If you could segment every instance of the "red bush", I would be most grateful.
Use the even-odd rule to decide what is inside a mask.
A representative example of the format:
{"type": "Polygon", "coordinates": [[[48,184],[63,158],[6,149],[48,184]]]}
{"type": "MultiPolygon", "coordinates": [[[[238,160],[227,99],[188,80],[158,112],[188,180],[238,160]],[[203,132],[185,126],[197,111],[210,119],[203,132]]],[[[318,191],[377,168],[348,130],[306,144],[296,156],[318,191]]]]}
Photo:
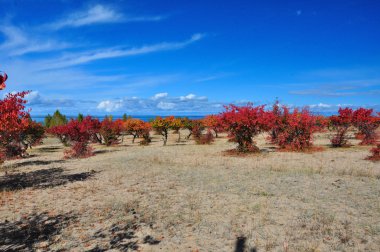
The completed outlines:
{"type": "Polygon", "coordinates": [[[123,121],[119,120],[114,121],[110,120],[112,119],[106,118],[101,123],[99,131],[99,135],[101,136],[101,142],[108,146],[120,143],[119,142],[119,138],[121,134],[123,127],[123,121]]]}
{"type": "Polygon", "coordinates": [[[240,152],[256,152],[260,150],[258,148],[252,138],[260,133],[269,129],[269,124],[272,119],[272,113],[264,111],[264,106],[260,106],[254,107],[251,103],[246,106],[239,107],[234,105],[230,105],[225,107],[225,111],[220,115],[221,121],[225,129],[229,134],[230,140],[238,144],[237,149],[240,152]]]}
{"type": "Polygon", "coordinates": [[[84,158],[92,155],[92,150],[89,144],[94,134],[96,134],[99,129],[99,122],[97,119],[93,119],[89,116],[86,116],[83,121],[73,120],[69,121],[68,125],[57,126],[50,129],[49,132],[57,136],[61,139],[63,139],[65,143],[71,146],[71,150],[65,152],[65,158],[84,158]]]}
{"type": "Polygon", "coordinates": [[[352,124],[353,109],[349,108],[339,108],[338,112],[339,114],[340,115],[336,115],[330,116],[328,126],[330,131],[335,131],[334,135],[330,138],[331,143],[333,147],[339,147],[346,146],[348,145],[347,134],[348,130],[352,124]]]}
{"type": "Polygon", "coordinates": [[[222,131],[223,131],[223,126],[221,122],[220,117],[217,115],[208,115],[201,121],[203,121],[203,125],[210,129],[210,130],[214,131],[216,139],[218,137],[218,133],[222,131]]]}
{"type": "Polygon", "coordinates": [[[123,123],[123,127],[127,134],[128,134],[133,136],[132,141],[132,143],[134,143],[136,138],[141,137],[143,137],[142,143],[140,142],[142,145],[146,145],[150,143],[151,142],[150,135],[150,131],[152,128],[150,124],[139,119],[135,119],[131,118],[126,120],[123,123]]]}
{"type": "Polygon", "coordinates": [[[195,138],[196,144],[204,145],[207,144],[211,144],[214,140],[214,136],[211,131],[212,130],[208,129],[206,134],[201,134],[199,137],[195,138]]]}
{"type": "Polygon", "coordinates": [[[371,151],[372,155],[368,157],[367,156],[367,160],[378,161],[380,161],[380,143],[378,143],[376,147],[372,148],[371,151]]]}
{"type": "Polygon", "coordinates": [[[149,144],[151,141],[150,132],[152,128],[150,124],[151,123],[143,122],[143,124],[141,124],[139,130],[138,128],[139,135],[144,139],[140,141],[140,145],[149,145],[149,144]]]}
{"type": "Polygon", "coordinates": [[[272,121],[275,123],[273,126],[277,131],[277,143],[281,149],[296,151],[302,151],[312,147],[313,133],[321,130],[321,126],[317,122],[316,117],[311,114],[308,109],[305,108],[300,111],[298,109],[294,109],[291,113],[287,107],[283,106],[279,114],[275,115],[275,117],[280,117],[272,121]]]}
{"type": "Polygon", "coordinates": [[[6,158],[10,158],[18,156],[22,156],[25,152],[27,147],[22,144],[23,136],[31,122],[29,112],[24,110],[25,108],[26,100],[23,98],[30,92],[19,92],[21,93],[9,94],[2,100],[0,100],[0,151],[1,149],[3,159],[6,158]]]}
{"type": "Polygon", "coordinates": [[[362,145],[371,145],[376,143],[376,137],[377,139],[376,130],[380,125],[380,121],[379,117],[373,116],[373,109],[371,109],[359,108],[353,112],[353,121],[352,119],[353,124],[358,130],[357,138],[363,140],[359,143],[362,145]]]}

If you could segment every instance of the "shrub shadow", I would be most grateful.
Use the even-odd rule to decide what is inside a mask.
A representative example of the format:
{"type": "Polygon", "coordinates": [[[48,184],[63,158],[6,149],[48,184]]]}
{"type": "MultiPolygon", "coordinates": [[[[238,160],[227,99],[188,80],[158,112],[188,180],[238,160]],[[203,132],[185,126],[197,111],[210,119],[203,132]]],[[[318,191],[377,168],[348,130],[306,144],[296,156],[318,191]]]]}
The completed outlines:
{"type": "Polygon", "coordinates": [[[5,169],[10,168],[20,168],[20,167],[36,165],[38,166],[47,165],[55,163],[62,163],[66,161],[62,160],[53,160],[49,161],[35,160],[29,160],[31,161],[27,161],[13,164],[13,165],[5,167],[5,169]]]}
{"type": "Polygon", "coordinates": [[[14,222],[4,221],[6,222],[0,222],[0,251],[36,251],[36,249],[40,249],[42,251],[49,251],[48,247],[55,241],[59,239],[59,235],[63,229],[67,227],[76,217],[70,214],[51,216],[45,212],[44,213],[31,215],[14,222]]]}
{"type": "Polygon", "coordinates": [[[49,153],[56,152],[60,151],[64,148],[60,147],[56,147],[53,146],[49,147],[42,147],[37,149],[41,152],[51,152],[49,153]]]}
{"type": "Polygon", "coordinates": [[[66,184],[70,182],[81,181],[91,178],[95,173],[95,171],[87,172],[72,174],[63,174],[64,170],[61,168],[53,168],[49,169],[46,169],[34,171],[26,173],[11,174],[0,177],[0,191],[5,190],[14,191],[32,187],[35,188],[45,188],[58,186],[66,184]]]}
{"type": "Polygon", "coordinates": [[[245,251],[253,252],[257,252],[257,249],[255,247],[250,249],[249,251],[247,247],[246,246],[246,242],[247,238],[245,237],[237,237],[236,243],[235,244],[235,248],[234,252],[247,252],[245,251]]]}

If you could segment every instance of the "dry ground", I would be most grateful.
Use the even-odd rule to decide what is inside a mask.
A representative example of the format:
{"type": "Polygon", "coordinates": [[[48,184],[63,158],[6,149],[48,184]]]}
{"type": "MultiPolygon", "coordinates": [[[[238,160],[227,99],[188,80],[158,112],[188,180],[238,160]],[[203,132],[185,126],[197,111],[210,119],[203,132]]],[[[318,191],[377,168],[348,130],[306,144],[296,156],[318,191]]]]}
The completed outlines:
{"type": "Polygon", "coordinates": [[[212,144],[203,146],[195,145],[192,140],[176,143],[177,136],[172,134],[167,146],[163,147],[159,136],[155,136],[151,146],[132,145],[130,139],[126,139],[122,145],[113,147],[96,146],[96,155],[87,159],[75,160],[63,160],[63,146],[54,139],[46,139],[44,145],[34,148],[27,159],[8,161],[4,165],[10,174],[6,176],[0,171],[0,251],[13,251],[46,250],[59,251],[124,251],[136,249],[143,251],[358,251],[380,251],[380,164],[364,160],[368,153],[369,147],[356,146],[342,149],[329,148],[326,133],[316,136],[316,144],[325,147],[325,151],[308,154],[276,152],[272,146],[266,144],[262,135],[258,141],[263,153],[244,157],[225,156],[222,152],[234,147],[224,136],[212,144]]]}

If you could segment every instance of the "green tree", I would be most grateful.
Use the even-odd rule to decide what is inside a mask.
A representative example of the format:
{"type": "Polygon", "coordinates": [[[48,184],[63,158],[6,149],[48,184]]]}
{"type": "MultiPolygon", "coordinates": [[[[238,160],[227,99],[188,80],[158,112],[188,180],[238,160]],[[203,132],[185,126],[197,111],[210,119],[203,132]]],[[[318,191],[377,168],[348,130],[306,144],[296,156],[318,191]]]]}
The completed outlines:
{"type": "Polygon", "coordinates": [[[79,122],[82,122],[84,118],[84,115],[80,113],[79,112],[77,119],[79,122]]]}
{"type": "Polygon", "coordinates": [[[47,128],[51,128],[51,127],[63,125],[67,124],[68,121],[66,116],[62,114],[61,114],[59,110],[56,110],[52,116],[49,115],[45,117],[45,125],[47,128]]]}

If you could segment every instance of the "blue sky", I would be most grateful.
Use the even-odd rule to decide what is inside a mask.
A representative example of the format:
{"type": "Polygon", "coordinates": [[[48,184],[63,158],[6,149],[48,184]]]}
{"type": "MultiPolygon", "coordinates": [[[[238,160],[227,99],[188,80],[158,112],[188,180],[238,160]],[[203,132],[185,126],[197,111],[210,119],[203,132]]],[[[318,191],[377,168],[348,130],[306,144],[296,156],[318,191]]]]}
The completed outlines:
{"type": "Polygon", "coordinates": [[[278,97],[282,102],[294,106],[310,106],[313,110],[332,111],[341,106],[364,106],[380,109],[380,1],[368,0],[253,1],[196,1],[152,1],[133,0],[105,1],[1,0],[0,18],[0,69],[8,73],[9,78],[7,91],[32,90],[28,98],[33,115],[51,113],[58,108],[67,114],[81,113],[98,115],[107,114],[201,114],[220,111],[223,105],[230,103],[243,104],[247,102],[270,104],[278,97]]]}

